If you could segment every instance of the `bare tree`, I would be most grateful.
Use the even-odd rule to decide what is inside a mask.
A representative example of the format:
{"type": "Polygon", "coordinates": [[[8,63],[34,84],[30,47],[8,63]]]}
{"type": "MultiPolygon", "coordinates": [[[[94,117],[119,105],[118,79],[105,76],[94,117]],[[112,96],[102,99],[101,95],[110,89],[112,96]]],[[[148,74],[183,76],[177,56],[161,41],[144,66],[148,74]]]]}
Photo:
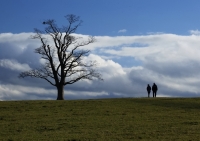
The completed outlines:
{"type": "Polygon", "coordinates": [[[57,88],[57,100],[64,100],[64,86],[70,84],[77,82],[84,79],[89,80],[93,80],[94,78],[99,80],[103,80],[100,73],[95,70],[96,62],[92,60],[93,61],[87,62],[89,61],[84,61],[84,57],[88,56],[90,52],[89,50],[84,50],[79,48],[94,42],[96,38],[92,37],[88,37],[86,41],[82,37],[78,37],[74,34],[79,26],[80,26],[82,22],[78,16],[72,14],[65,16],[68,22],[68,26],[63,26],[62,28],[58,28],[54,20],[47,20],[42,23],[48,26],[42,31],[35,29],[36,34],[31,38],[35,39],[39,39],[41,43],[40,47],[35,49],[35,53],[40,54],[42,59],[46,61],[41,68],[31,70],[20,73],[19,77],[22,78],[27,77],[31,77],[40,78],[45,80],[57,88]],[[48,41],[49,38],[53,43],[51,46],[48,41]]]}

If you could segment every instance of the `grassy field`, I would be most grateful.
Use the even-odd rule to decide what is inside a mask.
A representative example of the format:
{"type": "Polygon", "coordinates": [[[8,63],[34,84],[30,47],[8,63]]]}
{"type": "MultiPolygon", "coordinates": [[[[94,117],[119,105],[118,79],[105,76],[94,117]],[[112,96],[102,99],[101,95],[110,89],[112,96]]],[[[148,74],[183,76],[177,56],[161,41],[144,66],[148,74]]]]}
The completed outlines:
{"type": "Polygon", "coordinates": [[[115,140],[124,141],[128,140],[169,141],[177,140],[184,141],[196,141],[200,139],[200,98],[155,98],[157,99],[149,98],[125,98],[121,99],[110,99],[88,100],[53,101],[0,101],[0,141],[43,141],[80,141],[104,141],[115,140]]]}

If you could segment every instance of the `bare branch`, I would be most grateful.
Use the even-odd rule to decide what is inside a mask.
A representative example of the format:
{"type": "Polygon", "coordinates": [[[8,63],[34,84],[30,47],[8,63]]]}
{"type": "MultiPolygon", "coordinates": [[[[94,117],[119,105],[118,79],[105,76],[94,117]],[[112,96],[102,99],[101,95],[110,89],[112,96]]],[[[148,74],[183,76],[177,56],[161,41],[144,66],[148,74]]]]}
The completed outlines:
{"type": "Polygon", "coordinates": [[[51,85],[56,86],[55,84],[48,79],[48,76],[52,76],[49,74],[49,75],[44,73],[40,73],[42,72],[38,70],[29,70],[31,71],[27,71],[20,73],[19,78],[31,77],[40,78],[45,80],[51,84],[51,85]]]}
{"type": "MultiPolygon", "coordinates": [[[[89,80],[93,80],[95,78],[101,80],[103,80],[101,74],[97,72],[93,69],[89,69],[91,70],[82,70],[82,72],[77,76],[66,82],[65,81],[65,85],[70,84],[72,84],[80,80],[85,80],[83,79],[89,80]]],[[[74,73],[80,72],[78,71],[74,73]]]]}
{"type": "MultiPolygon", "coordinates": [[[[90,80],[97,79],[102,80],[101,74],[94,69],[96,65],[95,61],[85,62],[83,58],[88,56],[90,52],[89,50],[80,49],[81,47],[86,46],[91,43],[95,42],[95,37],[89,36],[87,40],[83,40],[83,38],[76,36],[71,33],[75,33],[77,29],[82,23],[79,16],[71,14],[64,17],[68,20],[68,26],[63,26],[62,28],[58,28],[54,20],[47,20],[42,23],[47,26],[44,31],[39,30],[35,28],[35,35],[31,38],[37,39],[41,42],[41,46],[35,49],[35,53],[40,54],[42,59],[44,59],[45,62],[41,68],[23,72],[18,76],[21,78],[28,77],[32,77],[44,79],[52,85],[57,87],[58,93],[63,93],[63,86],[68,84],[72,84],[81,80],[85,79],[90,80]],[[49,44],[48,39],[52,40],[54,44],[49,44]]],[[[58,99],[63,99],[62,94],[61,97],[56,98],[58,99]]]]}

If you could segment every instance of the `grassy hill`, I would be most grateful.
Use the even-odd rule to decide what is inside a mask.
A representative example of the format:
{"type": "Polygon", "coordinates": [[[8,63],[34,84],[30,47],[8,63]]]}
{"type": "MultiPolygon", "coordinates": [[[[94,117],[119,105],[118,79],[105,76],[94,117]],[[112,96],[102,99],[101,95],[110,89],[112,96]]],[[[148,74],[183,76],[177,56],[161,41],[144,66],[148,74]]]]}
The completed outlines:
{"type": "Polygon", "coordinates": [[[127,140],[140,140],[165,141],[174,140],[187,141],[192,140],[196,141],[200,139],[200,98],[142,98],[125,98],[121,99],[110,99],[88,100],[53,101],[0,101],[0,141],[32,141],[30,140],[39,141],[44,140],[49,141],[89,141],[87,140],[94,141],[94,140],[101,141],[118,140],[122,141],[127,140]]]}

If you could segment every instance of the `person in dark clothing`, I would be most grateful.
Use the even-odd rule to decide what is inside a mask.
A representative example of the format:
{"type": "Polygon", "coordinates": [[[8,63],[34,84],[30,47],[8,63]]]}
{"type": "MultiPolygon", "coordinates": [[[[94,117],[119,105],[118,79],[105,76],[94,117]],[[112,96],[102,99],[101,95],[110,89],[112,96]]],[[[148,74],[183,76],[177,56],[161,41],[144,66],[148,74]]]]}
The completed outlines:
{"type": "Polygon", "coordinates": [[[156,97],[156,95],[158,88],[156,84],[154,83],[152,87],[153,95],[153,97],[156,97]]]}
{"type": "Polygon", "coordinates": [[[148,83],[146,90],[147,88],[148,96],[149,98],[150,96],[151,88],[149,84],[148,83]]]}

